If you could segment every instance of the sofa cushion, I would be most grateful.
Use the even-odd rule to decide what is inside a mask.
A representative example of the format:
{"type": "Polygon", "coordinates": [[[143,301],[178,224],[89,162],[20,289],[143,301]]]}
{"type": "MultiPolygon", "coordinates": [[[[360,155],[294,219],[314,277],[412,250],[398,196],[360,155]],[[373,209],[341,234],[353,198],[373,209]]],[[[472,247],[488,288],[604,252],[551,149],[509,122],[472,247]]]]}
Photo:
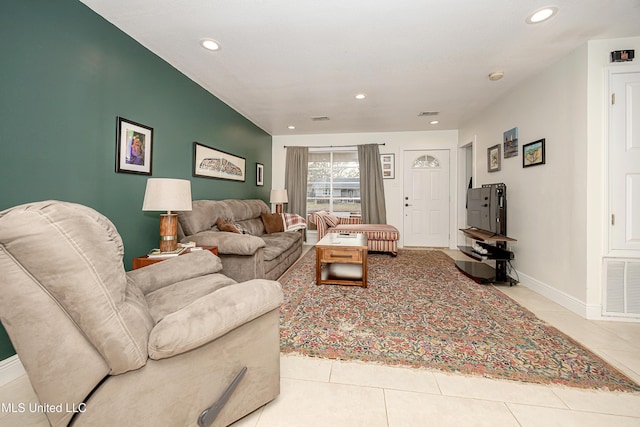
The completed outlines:
{"type": "Polygon", "coordinates": [[[265,234],[265,230],[264,225],[259,215],[258,217],[250,219],[238,221],[235,223],[237,228],[238,227],[244,230],[249,234],[256,236],[260,236],[265,234]]]}
{"type": "Polygon", "coordinates": [[[284,225],[281,214],[275,213],[266,213],[262,212],[260,216],[264,225],[265,230],[267,234],[270,234],[284,231],[284,225]]]}
{"type": "Polygon", "coordinates": [[[297,243],[302,237],[299,232],[280,232],[278,233],[266,234],[261,237],[265,241],[264,258],[265,261],[271,261],[297,243]]]}
{"type": "Polygon", "coordinates": [[[193,241],[199,246],[217,246],[219,254],[248,255],[252,255],[260,248],[265,247],[265,242],[262,238],[248,234],[227,233],[215,231],[206,231],[194,235],[188,236],[183,240],[188,241],[193,241]]]}
{"type": "Polygon", "coordinates": [[[237,283],[232,279],[219,273],[196,277],[161,288],[150,293],[145,296],[151,315],[156,323],[160,322],[166,315],[177,311],[190,304],[194,301],[219,289],[237,283]]]}
{"type": "Polygon", "coordinates": [[[223,287],[218,290],[197,299],[181,309],[165,316],[154,328],[150,333],[148,346],[150,358],[157,360],[174,356],[199,347],[264,314],[279,307],[283,300],[283,294],[279,282],[258,279],[223,287]],[[187,323],[190,327],[184,328],[187,323]]]}

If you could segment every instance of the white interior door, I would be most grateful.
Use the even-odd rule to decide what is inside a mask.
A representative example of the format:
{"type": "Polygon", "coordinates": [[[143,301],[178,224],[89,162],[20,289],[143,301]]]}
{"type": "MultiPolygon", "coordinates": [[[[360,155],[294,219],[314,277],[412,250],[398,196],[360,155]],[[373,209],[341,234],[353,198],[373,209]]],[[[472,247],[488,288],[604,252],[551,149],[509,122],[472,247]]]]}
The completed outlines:
{"type": "Polygon", "coordinates": [[[612,250],[639,251],[640,247],[640,73],[621,73],[611,75],[611,92],[612,90],[610,117],[609,163],[610,201],[610,242],[612,250]]]}
{"type": "Polygon", "coordinates": [[[449,173],[449,150],[424,150],[422,151],[404,151],[404,246],[413,246],[448,247],[449,243],[450,196],[449,191],[450,180],[449,173]]]}

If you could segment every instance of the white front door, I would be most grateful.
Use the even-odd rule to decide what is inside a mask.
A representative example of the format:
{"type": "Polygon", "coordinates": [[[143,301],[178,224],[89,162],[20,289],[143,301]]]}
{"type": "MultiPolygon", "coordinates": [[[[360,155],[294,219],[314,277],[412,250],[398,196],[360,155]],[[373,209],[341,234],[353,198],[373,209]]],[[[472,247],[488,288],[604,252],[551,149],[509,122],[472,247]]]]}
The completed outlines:
{"type": "Polygon", "coordinates": [[[621,73],[611,75],[611,92],[612,90],[610,117],[609,164],[610,204],[610,246],[611,250],[629,250],[636,251],[640,250],[640,73],[621,73]]]}
{"type": "Polygon", "coordinates": [[[425,150],[421,151],[404,151],[404,158],[404,246],[449,247],[449,218],[450,200],[449,187],[450,183],[449,168],[449,150],[425,150]]]}

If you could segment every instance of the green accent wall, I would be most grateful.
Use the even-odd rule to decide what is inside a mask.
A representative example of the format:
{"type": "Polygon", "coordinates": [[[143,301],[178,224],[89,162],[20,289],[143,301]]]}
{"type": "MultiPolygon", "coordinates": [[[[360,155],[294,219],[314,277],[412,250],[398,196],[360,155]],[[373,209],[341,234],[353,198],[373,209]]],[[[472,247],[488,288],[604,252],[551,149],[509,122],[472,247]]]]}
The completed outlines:
{"type": "MultiPolygon", "coordinates": [[[[121,233],[125,246],[125,269],[131,269],[131,259],[158,245],[159,212],[141,211],[147,176],[115,172],[116,146],[116,118],[120,116],[154,128],[152,176],[191,179],[193,199],[258,198],[268,201],[271,184],[271,136],[98,15],[77,0],[9,0],[0,4],[0,51],[3,55],[0,78],[0,210],[28,202],[53,199],[75,202],[90,206],[109,218],[121,233]],[[194,141],[246,158],[246,182],[242,182],[192,177],[192,153],[194,141]],[[263,163],[265,168],[264,186],[256,187],[255,162],[263,163]]],[[[4,329],[0,329],[0,360],[15,354],[4,329]]]]}

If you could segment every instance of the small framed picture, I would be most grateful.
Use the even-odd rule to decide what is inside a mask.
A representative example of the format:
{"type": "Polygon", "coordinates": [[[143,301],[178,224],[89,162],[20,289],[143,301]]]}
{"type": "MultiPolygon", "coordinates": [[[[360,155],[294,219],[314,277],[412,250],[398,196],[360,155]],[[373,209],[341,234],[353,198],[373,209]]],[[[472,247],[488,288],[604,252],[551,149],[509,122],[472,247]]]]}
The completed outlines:
{"type": "Polygon", "coordinates": [[[116,172],[148,175],[152,175],[153,128],[125,119],[121,117],[117,117],[116,160],[116,172]]]}
{"type": "Polygon", "coordinates": [[[383,179],[395,179],[395,154],[381,154],[380,156],[381,162],[383,179]]]}
{"type": "Polygon", "coordinates": [[[504,132],[503,136],[504,154],[504,158],[516,157],[518,154],[518,128],[516,127],[504,132]]]}
{"type": "Polygon", "coordinates": [[[501,148],[500,143],[496,145],[491,147],[487,149],[488,161],[488,172],[495,172],[501,170],[501,148]]]}
{"type": "Polygon", "coordinates": [[[264,184],[264,165],[261,163],[256,163],[256,185],[259,186],[263,186],[264,184]]]}
{"type": "Polygon", "coordinates": [[[545,164],[545,139],[541,139],[531,143],[523,145],[523,159],[522,157],[523,164],[523,168],[533,166],[545,164]]]}

